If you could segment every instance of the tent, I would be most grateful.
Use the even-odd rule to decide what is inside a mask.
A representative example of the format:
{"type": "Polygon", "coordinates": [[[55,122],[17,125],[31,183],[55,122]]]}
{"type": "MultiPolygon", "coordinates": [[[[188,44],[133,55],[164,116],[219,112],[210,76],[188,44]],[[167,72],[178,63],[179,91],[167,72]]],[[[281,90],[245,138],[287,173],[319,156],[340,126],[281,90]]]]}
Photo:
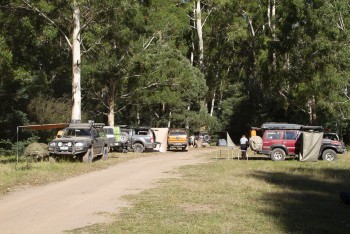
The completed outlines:
{"type": "Polygon", "coordinates": [[[167,142],[168,132],[169,128],[152,128],[156,136],[156,142],[160,142],[159,143],[155,149],[156,150],[158,150],[160,152],[166,152],[167,150],[167,142]]]}
{"type": "Polygon", "coordinates": [[[232,140],[228,132],[227,133],[227,137],[226,135],[227,143],[227,147],[234,147],[235,145],[232,140]]]}
{"type": "Polygon", "coordinates": [[[301,146],[301,150],[299,160],[303,162],[308,161],[317,161],[319,156],[320,149],[322,144],[323,134],[322,132],[302,132],[301,140],[302,140],[301,146]]]}
{"type": "Polygon", "coordinates": [[[62,129],[68,127],[69,124],[67,123],[57,123],[53,124],[49,124],[33,125],[17,126],[17,145],[16,154],[17,164],[18,162],[18,156],[19,158],[18,151],[18,147],[19,135],[19,131],[20,129],[37,130],[41,130],[58,129],[62,129]]]}
{"type": "Polygon", "coordinates": [[[220,146],[234,147],[235,145],[232,140],[228,132],[226,131],[217,131],[212,133],[214,134],[212,135],[216,135],[217,140],[218,140],[217,144],[220,146]]]}

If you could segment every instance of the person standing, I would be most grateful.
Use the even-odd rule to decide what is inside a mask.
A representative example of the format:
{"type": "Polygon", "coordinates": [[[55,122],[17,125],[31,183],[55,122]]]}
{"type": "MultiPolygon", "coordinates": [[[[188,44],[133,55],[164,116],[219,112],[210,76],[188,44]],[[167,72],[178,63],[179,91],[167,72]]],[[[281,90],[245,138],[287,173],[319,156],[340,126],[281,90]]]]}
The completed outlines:
{"type": "Polygon", "coordinates": [[[195,138],[194,135],[191,135],[190,138],[190,146],[193,147],[194,147],[195,138]]]}
{"type": "Polygon", "coordinates": [[[242,158],[244,158],[246,157],[246,153],[248,148],[249,141],[244,134],[243,134],[240,140],[240,148],[242,155],[241,154],[242,158]]]}

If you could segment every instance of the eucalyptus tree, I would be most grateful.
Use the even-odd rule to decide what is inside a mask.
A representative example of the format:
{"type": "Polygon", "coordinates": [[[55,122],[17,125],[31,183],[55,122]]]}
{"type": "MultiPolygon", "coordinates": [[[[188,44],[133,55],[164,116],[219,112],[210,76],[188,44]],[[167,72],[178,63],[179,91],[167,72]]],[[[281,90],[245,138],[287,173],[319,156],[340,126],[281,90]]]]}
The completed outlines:
{"type": "Polygon", "coordinates": [[[285,10],[275,14],[283,20],[277,22],[278,36],[280,40],[278,52],[280,61],[278,65],[280,74],[284,74],[285,79],[280,85],[279,93],[285,98],[288,104],[289,112],[295,113],[308,119],[311,124],[319,123],[332,126],[343,125],[348,122],[349,108],[349,98],[348,94],[349,78],[349,32],[347,28],[350,22],[350,7],[347,1],[333,1],[329,2],[321,1],[292,1],[286,2],[280,1],[279,6],[285,10]]]}
{"type": "MultiPolygon", "coordinates": [[[[2,51],[1,64],[5,64],[2,69],[1,82],[2,103],[1,108],[1,125],[5,130],[1,134],[4,138],[9,136],[15,127],[20,124],[25,124],[29,122],[27,107],[31,99],[40,93],[54,95],[54,92],[51,87],[64,87],[59,84],[65,83],[60,79],[68,74],[64,66],[61,66],[68,55],[62,49],[59,42],[55,41],[56,30],[45,22],[35,13],[27,8],[22,1],[1,1],[0,8],[1,50],[2,51]]],[[[61,88],[59,92],[66,92],[61,88]]]]}
{"type": "Polygon", "coordinates": [[[268,50],[265,26],[266,4],[261,1],[227,1],[219,0],[213,2],[211,6],[213,10],[210,17],[207,22],[205,41],[206,57],[206,75],[207,83],[210,88],[208,98],[211,114],[217,116],[225,129],[231,128],[239,134],[254,122],[258,122],[261,117],[263,110],[262,83],[264,71],[262,65],[267,62],[267,55],[268,50]]]}
{"type": "Polygon", "coordinates": [[[159,48],[155,47],[148,50],[134,58],[137,69],[142,69],[142,75],[144,79],[134,77],[133,86],[138,88],[134,89],[133,93],[134,99],[134,105],[138,113],[142,113],[138,120],[144,123],[148,123],[153,126],[172,127],[191,127],[195,121],[192,117],[196,115],[199,119],[200,102],[206,93],[207,88],[203,74],[196,68],[191,65],[189,60],[180,51],[170,47],[159,48]]]}
{"type": "Polygon", "coordinates": [[[189,41],[192,32],[189,24],[188,11],[188,5],[186,1],[174,1],[170,4],[160,0],[154,0],[143,6],[142,10],[145,18],[145,31],[141,36],[139,42],[135,44],[134,50],[132,75],[128,77],[130,104],[135,110],[136,115],[134,119],[135,123],[142,122],[159,126],[181,126],[190,125],[188,116],[199,112],[200,108],[199,101],[199,97],[203,98],[207,90],[204,78],[197,68],[191,66],[190,60],[186,56],[188,55],[190,46],[189,41]]]}
{"type": "Polygon", "coordinates": [[[138,1],[131,1],[112,1],[100,2],[97,8],[103,9],[103,13],[93,22],[89,26],[90,31],[84,34],[85,39],[88,45],[87,49],[89,53],[86,58],[87,64],[83,71],[84,76],[88,78],[86,85],[86,93],[89,97],[90,102],[85,104],[90,110],[91,114],[106,116],[109,125],[113,127],[115,122],[119,122],[114,115],[124,109],[129,103],[131,90],[127,87],[129,80],[135,75],[130,73],[130,62],[135,52],[134,45],[139,39],[139,34],[143,33],[144,19],[140,11],[140,7],[138,1]]]}
{"type": "Polygon", "coordinates": [[[86,20],[87,23],[91,16],[91,12],[89,9],[89,1],[84,1],[72,0],[71,2],[65,1],[59,3],[55,2],[50,2],[38,0],[33,2],[28,0],[23,0],[16,3],[18,4],[13,6],[18,8],[22,7],[28,10],[32,11],[40,16],[45,21],[50,25],[56,28],[64,39],[68,46],[72,52],[72,111],[71,120],[81,120],[81,55],[80,51],[81,37],[81,33],[82,29],[80,25],[80,7],[86,7],[88,12],[85,16],[87,17],[86,20]],[[65,18],[71,18],[72,20],[66,25],[58,23],[57,15],[51,14],[54,12],[58,12],[61,11],[58,17],[65,18]],[[62,9],[59,9],[60,6],[66,6],[62,9]],[[69,27],[67,30],[67,25],[70,26],[71,28],[71,33],[69,27]],[[66,17],[70,13],[72,17],[66,17]],[[70,5],[71,9],[67,10],[70,5]],[[70,33],[72,38],[70,41],[70,33]]]}

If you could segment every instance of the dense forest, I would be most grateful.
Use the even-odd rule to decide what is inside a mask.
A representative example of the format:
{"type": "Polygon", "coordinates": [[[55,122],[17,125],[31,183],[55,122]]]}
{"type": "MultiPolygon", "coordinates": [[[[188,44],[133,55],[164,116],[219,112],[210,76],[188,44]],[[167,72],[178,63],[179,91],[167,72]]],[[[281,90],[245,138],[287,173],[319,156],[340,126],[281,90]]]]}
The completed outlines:
{"type": "MultiPolygon", "coordinates": [[[[70,122],[72,118],[72,90],[78,88],[81,92],[81,121],[93,120],[111,125],[122,124],[161,127],[176,127],[187,128],[191,132],[200,129],[215,131],[229,131],[235,140],[243,133],[247,133],[252,126],[259,126],[266,121],[319,125],[337,132],[347,140],[349,133],[350,95],[348,90],[350,77],[350,33],[350,3],[344,0],[252,0],[98,0],[0,0],[0,129],[0,148],[6,148],[16,141],[16,127],[20,125],[70,122]],[[77,73],[81,82],[77,85],[72,81],[77,73]]],[[[36,136],[40,133],[28,132],[21,140],[36,136]]]]}

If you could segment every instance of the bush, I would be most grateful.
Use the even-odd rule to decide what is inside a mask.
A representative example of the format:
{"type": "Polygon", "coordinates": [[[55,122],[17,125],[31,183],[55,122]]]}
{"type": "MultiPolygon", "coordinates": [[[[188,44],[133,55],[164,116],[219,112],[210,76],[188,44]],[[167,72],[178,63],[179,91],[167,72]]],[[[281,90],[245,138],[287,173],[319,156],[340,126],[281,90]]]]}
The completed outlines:
{"type": "Polygon", "coordinates": [[[8,140],[4,140],[0,139],[0,156],[12,156],[17,154],[17,150],[18,150],[18,154],[21,155],[23,154],[25,148],[30,144],[38,141],[38,137],[34,136],[35,137],[31,137],[24,141],[19,141],[18,144],[16,142],[14,143],[8,140]]]}

